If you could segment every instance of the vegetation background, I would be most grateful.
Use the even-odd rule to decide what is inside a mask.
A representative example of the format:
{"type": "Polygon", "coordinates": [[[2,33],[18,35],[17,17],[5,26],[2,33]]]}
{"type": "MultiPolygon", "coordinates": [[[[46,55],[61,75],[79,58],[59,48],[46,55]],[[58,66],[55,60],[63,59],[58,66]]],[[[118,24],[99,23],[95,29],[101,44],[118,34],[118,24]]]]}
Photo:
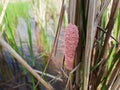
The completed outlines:
{"type": "Polygon", "coordinates": [[[53,88],[56,90],[116,90],[120,90],[120,29],[120,0],[0,0],[0,89],[3,90],[53,90],[53,88]],[[66,70],[64,62],[65,61],[64,54],[64,35],[65,29],[69,23],[71,23],[77,26],[79,31],[79,41],[78,45],[76,49],[74,60],[74,69],[71,71],[66,70]]]}

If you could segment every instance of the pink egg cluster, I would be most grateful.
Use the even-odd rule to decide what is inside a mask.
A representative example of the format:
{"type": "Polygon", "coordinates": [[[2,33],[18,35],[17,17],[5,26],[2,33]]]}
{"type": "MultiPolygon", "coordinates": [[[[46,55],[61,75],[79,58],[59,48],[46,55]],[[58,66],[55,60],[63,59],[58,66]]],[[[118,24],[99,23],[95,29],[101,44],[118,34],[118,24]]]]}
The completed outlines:
{"type": "Polygon", "coordinates": [[[70,23],[70,25],[69,23],[65,31],[64,42],[64,47],[65,59],[66,69],[68,70],[72,70],[73,69],[74,59],[76,49],[79,39],[78,29],[77,26],[70,23]]]}

